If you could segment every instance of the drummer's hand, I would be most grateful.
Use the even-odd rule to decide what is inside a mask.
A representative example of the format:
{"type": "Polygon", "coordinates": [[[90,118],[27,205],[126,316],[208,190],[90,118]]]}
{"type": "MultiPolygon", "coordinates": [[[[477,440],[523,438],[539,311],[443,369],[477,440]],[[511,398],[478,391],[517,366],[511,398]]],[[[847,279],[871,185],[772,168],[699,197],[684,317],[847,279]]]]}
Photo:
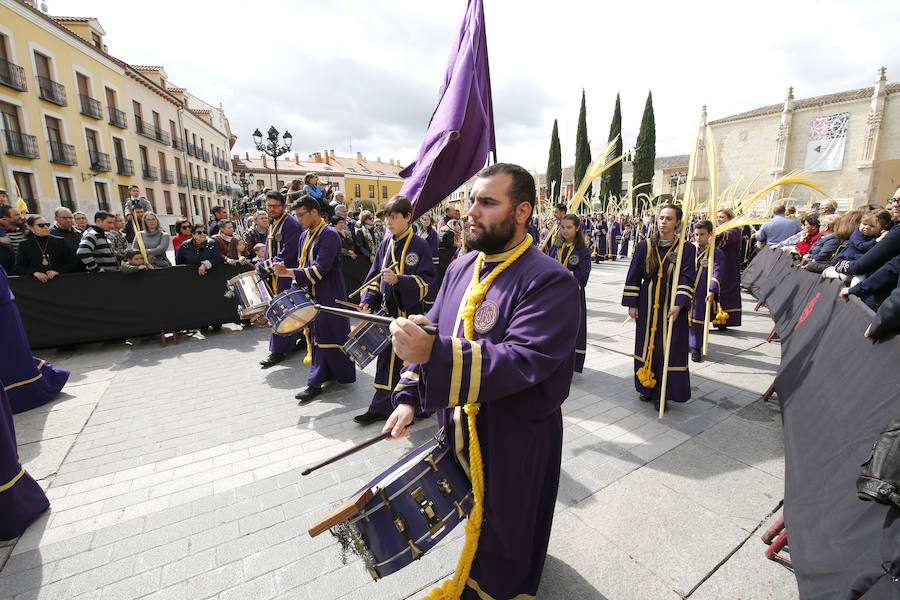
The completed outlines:
{"type": "Polygon", "coordinates": [[[273,264],[272,269],[276,276],[280,277],[284,277],[291,276],[290,270],[283,263],[279,262],[273,264]]]}
{"type": "Polygon", "coordinates": [[[364,302],[359,305],[359,308],[360,312],[371,314],[371,309],[367,303],[364,302]]]}
{"type": "Polygon", "coordinates": [[[392,285],[396,284],[399,280],[397,274],[391,269],[384,268],[381,272],[383,280],[392,285]]]}
{"type": "Polygon", "coordinates": [[[391,432],[391,439],[407,437],[410,433],[409,424],[413,422],[415,410],[413,406],[408,404],[399,404],[388,418],[383,428],[383,433],[391,432]]]}
{"type": "Polygon", "coordinates": [[[391,322],[390,330],[393,335],[393,347],[396,355],[408,363],[425,364],[429,362],[435,337],[421,329],[418,325],[429,325],[433,324],[423,315],[410,315],[409,319],[400,317],[391,322]]]}

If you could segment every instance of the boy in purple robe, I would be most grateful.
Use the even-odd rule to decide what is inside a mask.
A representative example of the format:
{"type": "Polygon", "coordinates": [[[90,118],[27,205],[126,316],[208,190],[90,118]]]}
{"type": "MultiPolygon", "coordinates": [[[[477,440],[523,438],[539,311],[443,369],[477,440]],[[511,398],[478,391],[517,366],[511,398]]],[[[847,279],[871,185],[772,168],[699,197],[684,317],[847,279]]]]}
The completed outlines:
{"type": "Polygon", "coordinates": [[[621,227],[615,216],[610,216],[609,221],[606,240],[607,242],[607,259],[614,261],[616,260],[619,246],[622,238],[621,227]]]}
{"type": "MultiPolygon", "coordinates": [[[[300,201],[298,212],[304,231],[299,240],[299,253],[296,261],[297,268],[289,269],[279,262],[272,267],[278,277],[293,276],[293,289],[303,289],[314,303],[337,307],[335,300],[346,300],[346,292],[342,269],[342,243],[340,234],[327,224],[320,215],[320,204],[314,197],[306,196],[300,201]]],[[[309,325],[311,365],[306,386],[294,396],[302,403],[308,401],[321,393],[323,383],[334,380],[343,384],[352,383],[357,379],[354,365],[341,348],[348,338],[350,327],[348,318],[321,311],[309,325]]]]}
{"type": "Polygon", "coordinates": [[[577,319],[558,317],[577,313],[579,301],[576,281],[560,263],[533,247],[525,226],[533,208],[535,188],[531,174],[516,165],[499,163],[482,170],[474,182],[466,245],[473,250],[451,264],[430,315],[396,320],[391,326],[395,349],[410,364],[395,392],[396,408],[384,428],[396,438],[408,435],[406,427],[418,410],[435,410],[452,452],[464,470],[470,473],[466,404],[479,404],[476,425],[482,456],[485,487],[483,501],[484,516],[471,570],[461,597],[466,600],[532,598],[538,589],[547,550],[559,480],[563,429],[560,406],[569,393],[574,363],[573,341],[578,329],[577,319]],[[496,269],[502,269],[471,316],[474,332],[469,340],[465,334],[465,319],[459,317],[474,270],[480,263],[479,278],[482,282],[496,269]],[[427,335],[417,326],[431,321],[440,326],[439,336],[427,335]]]}
{"type": "MultiPolygon", "coordinates": [[[[381,280],[370,285],[363,295],[361,305],[364,311],[376,312],[382,307],[390,317],[405,317],[410,314],[421,314],[425,312],[425,302],[430,286],[434,284],[436,269],[428,242],[414,234],[410,226],[412,215],[412,204],[406,196],[393,196],[385,207],[385,217],[392,236],[384,238],[379,247],[366,280],[370,280],[381,272],[381,280]],[[388,268],[395,263],[395,268],[388,268]]],[[[403,363],[390,345],[378,355],[373,398],[366,412],[354,417],[354,422],[366,424],[385,419],[390,415],[392,409],[391,394],[400,378],[403,363]]]]}
{"type": "MultiPolygon", "coordinates": [[[[707,305],[712,303],[719,289],[718,278],[720,274],[723,255],[722,250],[709,244],[714,225],[708,220],[702,220],[695,224],[694,229],[697,250],[696,255],[696,272],[694,292],[689,319],[690,330],[689,335],[689,345],[691,360],[695,362],[701,362],[707,305]],[[712,277],[709,276],[709,253],[714,249],[712,277]]],[[[716,312],[710,306],[710,323],[716,312]]]]}
{"type": "Polygon", "coordinates": [[[696,261],[694,244],[684,243],[680,273],[674,273],[679,242],[676,229],[682,224],[682,209],[675,205],[665,205],[659,210],[656,232],[636,248],[626,279],[622,302],[636,323],[634,360],[635,376],[635,387],[642,401],[659,403],[664,363],[665,334],[669,317],[674,317],[668,369],[666,402],[686,402],[691,394],[687,361],[688,357],[688,315],[694,291],[696,261]],[[674,307],[671,303],[672,285],[677,285],[674,307]]]}
{"type": "MultiPolygon", "coordinates": [[[[420,217],[420,221],[422,228],[418,235],[427,242],[432,254],[432,259],[436,274],[439,270],[439,238],[437,233],[433,227],[433,219],[429,213],[425,213],[420,217]]],[[[433,305],[439,286],[435,278],[434,284],[429,286],[429,290],[425,300],[425,311],[429,310],[433,305]]]]}
{"type": "MultiPolygon", "coordinates": [[[[274,190],[266,193],[266,209],[270,222],[266,238],[264,259],[257,264],[257,271],[264,280],[273,297],[291,288],[293,278],[289,276],[277,277],[273,271],[273,264],[282,263],[289,269],[297,268],[298,245],[302,227],[286,209],[284,196],[279,192],[274,190]]],[[[284,360],[287,354],[295,350],[301,334],[297,333],[286,336],[277,335],[273,332],[270,337],[269,349],[270,355],[260,363],[264,369],[272,366],[284,360]]]]}
{"type": "Polygon", "coordinates": [[[555,245],[551,251],[550,256],[566,267],[578,283],[580,299],[580,316],[578,333],[576,339],[574,372],[582,373],[586,352],[586,306],[585,289],[591,270],[590,256],[592,251],[585,243],[583,232],[580,228],[580,220],[578,216],[573,214],[568,214],[561,221],[560,228],[563,244],[559,246],[555,245]]]}
{"type": "MultiPolygon", "coordinates": [[[[719,291],[716,300],[728,317],[725,323],[715,325],[720,330],[724,330],[729,327],[740,327],[742,313],[740,288],[741,266],[743,258],[743,238],[741,228],[734,227],[717,236],[717,247],[721,249],[723,253],[719,278],[719,291]]],[[[721,226],[734,218],[734,213],[729,209],[719,210],[716,216],[717,224],[721,226]]]]}

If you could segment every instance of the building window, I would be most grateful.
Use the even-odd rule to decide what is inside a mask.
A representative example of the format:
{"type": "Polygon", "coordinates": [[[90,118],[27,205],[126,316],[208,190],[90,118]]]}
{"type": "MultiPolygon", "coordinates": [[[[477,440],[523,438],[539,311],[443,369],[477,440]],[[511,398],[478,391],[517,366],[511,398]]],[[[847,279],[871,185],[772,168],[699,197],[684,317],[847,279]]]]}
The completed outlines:
{"type": "Polygon", "coordinates": [[[56,180],[60,203],[62,206],[74,211],[76,208],[72,192],[71,179],[62,177],[57,177],[56,180]]]}
{"type": "Polygon", "coordinates": [[[186,194],[182,193],[178,194],[181,213],[183,217],[188,217],[190,213],[188,208],[186,194]]]}
{"type": "Polygon", "coordinates": [[[260,179],[258,179],[257,181],[256,179],[257,188],[261,190],[264,188],[264,184],[265,186],[264,180],[260,179]]]}
{"type": "Polygon", "coordinates": [[[369,198],[375,198],[375,186],[373,185],[369,185],[369,198]]]}
{"type": "Polygon", "coordinates": [[[98,209],[104,211],[110,211],[109,201],[107,187],[107,183],[95,182],[95,193],[98,205],[98,209]]]}
{"type": "Polygon", "coordinates": [[[382,186],[382,197],[383,199],[387,199],[388,197],[388,188],[385,184],[385,186],[382,186]]]}
{"type": "Polygon", "coordinates": [[[102,49],[102,46],[101,39],[96,33],[92,32],[91,31],[91,36],[93,45],[98,49],[102,49]]]}
{"type": "Polygon", "coordinates": [[[354,184],[354,194],[355,198],[359,198],[361,197],[360,190],[360,184],[354,184]]]}
{"type": "Polygon", "coordinates": [[[36,214],[40,213],[37,201],[35,197],[31,173],[13,171],[13,177],[23,200],[27,203],[29,214],[36,214]]]}
{"type": "Polygon", "coordinates": [[[163,190],[165,208],[166,210],[166,214],[173,214],[173,209],[171,195],[169,191],[163,190]]]}
{"type": "Polygon", "coordinates": [[[153,212],[156,213],[157,211],[157,207],[155,201],[154,192],[153,188],[145,188],[147,200],[150,202],[153,212]]]}

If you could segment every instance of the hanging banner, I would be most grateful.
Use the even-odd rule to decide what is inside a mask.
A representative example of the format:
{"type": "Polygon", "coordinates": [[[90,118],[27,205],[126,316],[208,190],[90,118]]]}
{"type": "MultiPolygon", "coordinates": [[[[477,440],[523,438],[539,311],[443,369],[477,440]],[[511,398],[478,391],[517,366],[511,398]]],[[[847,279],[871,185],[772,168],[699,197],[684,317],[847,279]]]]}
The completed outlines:
{"type": "Polygon", "coordinates": [[[849,120],[849,111],[825,117],[816,117],[810,121],[810,132],[804,167],[805,171],[829,171],[841,169],[846,141],[846,137],[849,120]]]}

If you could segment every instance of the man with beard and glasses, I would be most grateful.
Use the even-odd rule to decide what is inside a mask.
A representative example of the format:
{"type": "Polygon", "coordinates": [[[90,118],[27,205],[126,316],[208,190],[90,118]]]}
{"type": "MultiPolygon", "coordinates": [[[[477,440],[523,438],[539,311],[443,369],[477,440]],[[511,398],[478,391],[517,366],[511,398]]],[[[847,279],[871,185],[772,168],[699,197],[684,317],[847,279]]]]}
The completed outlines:
{"type": "Polygon", "coordinates": [[[547,550],[559,480],[563,430],[560,406],[568,395],[573,374],[580,305],[578,285],[565,267],[533,245],[527,228],[535,202],[534,178],[518,165],[499,163],[481,170],[473,184],[465,243],[472,250],[451,263],[429,316],[416,315],[397,319],[391,326],[395,353],[409,364],[392,397],[396,407],[383,429],[395,438],[405,436],[416,411],[437,411],[438,423],[460,466],[477,481],[478,469],[483,473],[483,521],[468,524],[480,532],[463,598],[533,598],[538,588],[547,550]],[[468,420],[473,419],[478,440],[471,455],[468,420]],[[440,335],[432,336],[419,329],[418,324],[438,324],[440,335]]]}

